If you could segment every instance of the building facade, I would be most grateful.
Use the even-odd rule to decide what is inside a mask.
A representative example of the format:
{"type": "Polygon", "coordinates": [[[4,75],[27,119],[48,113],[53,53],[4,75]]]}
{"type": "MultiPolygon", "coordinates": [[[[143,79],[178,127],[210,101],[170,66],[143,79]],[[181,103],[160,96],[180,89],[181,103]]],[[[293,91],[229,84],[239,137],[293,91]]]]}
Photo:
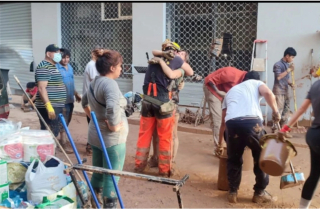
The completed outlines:
{"type": "MultiPolygon", "coordinates": [[[[213,2],[191,3],[186,2],[172,3],[98,3],[0,3],[0,68],[10,69],[9,78],[11,89],[13,93],[19,89],[12,76],[17,75],[24,87],[27,82],[34,80],[34,69],[44,57],[45,46],[54,43],[71,50],[71,62],[75,71],[76,89],[81,93],[84,68],[90,60],[90,51],[97,45],[119,51],[124,57],[123,73],[117,81],[122,92],[133,91],[141,92],[144,75],[135,70],[147,66],[146,52],[151,59],[153,49],[160,49],[161,43],[168,38],[178,43],[190,52],[191,65],[196,73],[204,77],[216,69],[229,64],[243,70],[250,70],[253,39],[264,39],[268,41],[267,73],[261,73],[268,85],[272,89],[274,77],[272,70],[273,64],[282,58],[284,50],[290,46],[295,48],[298,54],[295,60],[296,69],[295,74],[297,86],[297,102],[299,107],[305,97],[311,84],[310,79],[305,78],[311,65],[311,49],[314,50],[313,59],[314,65],[318,64],[320,51],[317,47],[320,41],[320,34],[316,32],[320,28],[315,24],[320,18],[317,14],[320,8],[320,3],[299,3],[295,4],[283,3],[217,3],[213,2]],[[221,38],[224,33],[232,33],[232,60],[220,58],[216,59],[210,55],[210,46],[214,38],[221,38]]],[[[187,77],[187,83],[181,93],[181,104],[186,105],[199,105],[203,96],[202,86],[204,81],[193,81],[187,77]]],[[[265,57],[265,45],[257,45],[256,52],[256,57],[265,57]]],[[[305,114],[304,118],[308,119],[310,115],[305,114]]],[[[290,108],[293,110],[293,100],[290,108]]]]}

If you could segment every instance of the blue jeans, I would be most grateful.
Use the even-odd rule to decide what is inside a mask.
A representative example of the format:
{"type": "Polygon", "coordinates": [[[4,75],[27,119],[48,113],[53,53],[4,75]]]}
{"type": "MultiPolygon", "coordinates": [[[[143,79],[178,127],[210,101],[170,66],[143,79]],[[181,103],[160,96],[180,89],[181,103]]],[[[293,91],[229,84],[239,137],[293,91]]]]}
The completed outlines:
{"type": "Polygon", "coordinates": [[[254,171],[256,183],[253,188],[256,193],[262,192],[266,188],[269,183],[269,176],[262,171],[259,166],[259,160],[262,148],[259,143],[259,139],[265,134],[262,124],[261,119],[257,117],[256,119],[246,119],[242,118],[228,120],[226,123],[227,129],[227,153],[228,157],[227,162],[227,172],[229,184],[230,192],[237,192],[241,181],[243,159],[242,157],[245,147],[247,146],[251,149],[254,160],[254,171]]]}

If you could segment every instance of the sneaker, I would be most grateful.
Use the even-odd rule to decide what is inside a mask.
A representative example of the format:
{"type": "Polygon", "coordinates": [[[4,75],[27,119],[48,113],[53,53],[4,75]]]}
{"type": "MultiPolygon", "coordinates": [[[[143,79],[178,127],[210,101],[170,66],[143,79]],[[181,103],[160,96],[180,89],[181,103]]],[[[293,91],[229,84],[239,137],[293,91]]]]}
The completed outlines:
{"type": "Polygon", "coordinates": [[[148,163],[150,168],[157,167],[158,167],[158,158],[153,156],[152,156],[149,161],[148,163]]]}
{"type": "Polygon", "coordinates": [[[74,153],[71,145],[70,142],[65,142],[67,143],[61,144],[61,145],[66,153],[69,154],[70,154],[74,153]]]}
{"type": "Polygon", "coordinates": [[[228,195],[228,199],[229,203],[237,203],[237,192],[231,192],[229,191],[228,195]]]}
{"type": "MultiPolygon", "coordinates": [[[[103,189],[101,188],[93,188],[95,194],[97,198],[98,202],[100,206],[100,209],[103,205],[103,189]]],[[[93,196],[91,196],[91,204],[92,208],[98,208],[95,203],[93,196]]]]}
{"type": "Polygon", "coordinates": [[[268,203],[273,202],[277,200],[277,197],[274,197],[268,193],[268,192],[264,190],[265,191],[259,192],[255,192],[253,198],[252,197],[252,202],[257,203],[268,203]]]}
{"type": "Polygon", "coordinates": [[[170,169],[169,177],[172,177],[177,174],[176,165],[175,161],[174,163],[173,161],[170,169]]]}
{"type": "Polygon", "coordinates": [[[146,169],[144,168],[135,167],[134,170],[134,172],[142,174],[140,173],[144,173],[142,172],[146,169]]]}
{"type": "Polygon", "coordinates": [[[163,178],[169,178],[170,176],[170,170],[169,173],[159,173],[159,176],[163,178]]]}
{"type": "Polygon", "coordinates": [[[92,149],[89,143],[87,143],[86,148],[86,154],[89,156],[93,155],[92,154],[92,149]]]}

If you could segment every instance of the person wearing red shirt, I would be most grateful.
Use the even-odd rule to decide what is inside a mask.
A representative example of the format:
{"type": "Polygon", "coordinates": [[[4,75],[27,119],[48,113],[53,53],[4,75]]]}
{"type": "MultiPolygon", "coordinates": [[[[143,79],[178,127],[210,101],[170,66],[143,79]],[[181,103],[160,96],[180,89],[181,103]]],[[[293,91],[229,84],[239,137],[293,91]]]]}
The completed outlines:
{"type": "MultiPolygon", "coordinates": [[[[26,92],[30,98],[32,102],[34,102],[36,98],[36,96],[38,89],[35,83],[36,82],[28,82],[26,86],[27,87],[26,92]]],[[[31,110],[32,109],[30,106],[30,108],[27,106],[31,105],[28,100],[28,98],[24,95],[22,96],[22,100],[21,109],[25,112],[27,112],[31,110]]]]}
{"type": "Polygon", "coordinates": [[[220,155],[217,153],[219,146],[218,140],[219,138],[219,134],[221,123],[222,108],[221,107],[223,98],[228,91],[234,86],[240,83],[245,80],[249,76],[250,78],[250,72],[240,70],[234,67],[227,66],[229,67],[224,67],[217,70],[208,75],[205,79],[203,88],[206,100],[208,104],[210,113],[211,125],[213,134],[214,144],[214,155],[220,155]]]}

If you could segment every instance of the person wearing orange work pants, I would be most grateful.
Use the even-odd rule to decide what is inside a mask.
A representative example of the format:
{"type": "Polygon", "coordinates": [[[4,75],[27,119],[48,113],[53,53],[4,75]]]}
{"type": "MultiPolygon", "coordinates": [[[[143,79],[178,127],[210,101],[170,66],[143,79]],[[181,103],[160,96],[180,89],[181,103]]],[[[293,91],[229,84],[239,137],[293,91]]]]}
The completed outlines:
{"type": "Polygon", "coordinates": [[[146,101],[142,101],[142,106],[140,123],[139,136],[137,143],[137,148],[135,160],[135,172],[142,172],[146,167],[149,154],[152,137],[154,130],[156,127],[159,138],[159,161],[158,165],[159,169],[159,174],[169,177],[171,168],[172,160],[172,135],[173,121],[174,119],[173,114],[161,115],[159,111],[160,107],[146,101]]]}

